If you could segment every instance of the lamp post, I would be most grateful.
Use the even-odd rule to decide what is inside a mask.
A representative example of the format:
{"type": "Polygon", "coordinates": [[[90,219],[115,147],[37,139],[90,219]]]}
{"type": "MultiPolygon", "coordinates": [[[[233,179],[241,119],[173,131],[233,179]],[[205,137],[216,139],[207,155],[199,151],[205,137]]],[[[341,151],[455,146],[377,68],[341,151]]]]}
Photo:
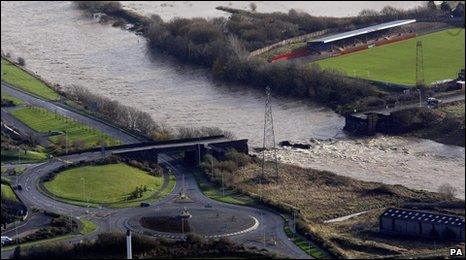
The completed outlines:
{"type": "Polygon", "coordinates": [[[85,180],[82,176],[81,180],[83,181],[83,202],[84,202],[88,201],[86,200],[85,191],[85,180]]]}
{"type": "Polygon", "coordinates": [[[422,107],[422,100],[421,89],[417,89],[417,90],[419,94],[419,107],[422,107]]]}

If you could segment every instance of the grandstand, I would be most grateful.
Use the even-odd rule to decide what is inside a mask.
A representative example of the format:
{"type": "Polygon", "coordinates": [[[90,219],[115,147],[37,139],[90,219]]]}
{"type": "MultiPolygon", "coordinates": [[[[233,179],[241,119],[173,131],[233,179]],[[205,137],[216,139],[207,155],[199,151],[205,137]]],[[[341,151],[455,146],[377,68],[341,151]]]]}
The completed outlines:
{"type": "Polygon", "coordinates": [[[405,20],[398,20],[371,26],[355,30],[345,32],[320,38],[307,42],[307,47],[310,52],[316,54],[326,54],[332,56],[343,54],[365,49],[372,47],[415,37],[416,35],[411,29],[401,27],[404,25],[409,25],[417,21],[414,19],[407,19],[405,20]]]}

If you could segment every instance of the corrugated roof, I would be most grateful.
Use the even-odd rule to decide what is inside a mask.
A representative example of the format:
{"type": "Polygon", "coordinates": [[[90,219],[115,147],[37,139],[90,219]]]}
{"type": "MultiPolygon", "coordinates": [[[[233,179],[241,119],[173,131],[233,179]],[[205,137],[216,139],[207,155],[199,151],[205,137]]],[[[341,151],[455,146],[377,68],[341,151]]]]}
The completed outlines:
{"type": "Polygon", "coordinates": [[[309,42],[320,42],[327,43],[352,37],[359,35],[366,34],[372,32],[404,25],[416,22],[416,20],[414,19],[407,19],[403,20],[398,20],[380,24],[367,27],[342,33],[316,39],[309,42]]]}
{"type": "Polygon", "coordinates": [[[389,208],[381,215],[383,217],[399,219],[405,220],[425,222],[429,223],[446,225],[458,227],[464,227],[465,223],[464,218],[457,216],[427,212],[416,211],[414,210],[401,209],[389,208]]]}

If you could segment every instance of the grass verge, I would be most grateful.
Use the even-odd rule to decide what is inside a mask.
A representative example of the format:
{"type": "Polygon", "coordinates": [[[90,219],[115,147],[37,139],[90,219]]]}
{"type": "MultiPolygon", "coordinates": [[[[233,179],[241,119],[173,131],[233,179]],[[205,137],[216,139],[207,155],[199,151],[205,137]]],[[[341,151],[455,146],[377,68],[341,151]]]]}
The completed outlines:
{"type": "Polygon", "coordinates": [[[10,186],[6,184],[1,184],[1,194],[2,200],[3,198],[8,199],[14,202],[20,202],[17,197],[16,195],[10,186]]]}
{"type": "Polygon", "coordinates": [[[221,189],[213,185],[202,174],[199,170],[194,170],[193,173],[200,189],[204,195],[210,198],[221,202],[239,205],[256,205],[255,201],[251,198],[233,190],[229,189],[225,189],[224,194],[221,189]]]}
{"type": "Polygon", "coordinates": [[[36,163],[41,162],[47,159],[47,153],[39,151],[27,150],[18,151],[16,150],[6,150],[2,149],[1,152],[1,159],[2,163],[10,162],[13,163],[36,163]]]}
{"type": "Polygon", "coordinates": [[[10,62],[2,57],[1,62],[1,80],[13,86],[18,88],[49,100],[59,100],[60,97],[58,93],[57,93],[43,82],[10,62]]]}
{"type": "Polygon", "coordinates": [[[2,93],[1,95],[1,99],[4,100],[11,101],[15,106],[20,105],[24,103],[24,101],[15,97],[14,97],[8,93],[2,93]]]}
{"type": "Polygon", "coordinates": [[[81,224],[82,222],[82,227],[80,231],[80,234],[85,235],[92,233],[95,229],[96,231],[97,225],[95,223],[87,219],[80,219],[81,224]]]}
{"type": "Polygon", "coordinates": [[[312,257],[318,259],[324,259],[328,257],[320,250],[314,246],[309,244],[309,242],[301,237],[293,233],[290,228],[286,225],[285,224],[284,229],[284,230],[289,239],[297,246],[302,250],[312,257]]]}

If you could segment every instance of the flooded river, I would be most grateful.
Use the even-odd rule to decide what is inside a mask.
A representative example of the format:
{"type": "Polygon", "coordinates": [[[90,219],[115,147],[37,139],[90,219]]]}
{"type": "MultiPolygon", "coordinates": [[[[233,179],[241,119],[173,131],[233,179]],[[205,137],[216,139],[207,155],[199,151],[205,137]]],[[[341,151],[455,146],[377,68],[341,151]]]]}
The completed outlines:
{"type": "MultiPolygon", "coordinates": [[[[27,67],[52,82],[66,87],[74,84],[84,86],[95,92],[147,112],[156,120],[174,128],[181,126],[214,126],[230,131],[238,138],[248,138],[252,146],[260,146],[263,130],[264,96],[262,92],[239,85],[220,85],[211,80],[209,71],[198,67],[181,64],[170,58],[162,55],[149,56],[144,38],[118,28],[100,24],[93,20],[82,16],[80,11],[76,10],[70,2],[1,2],[1,43],[3,51],[11,53],[13,57],[25,57],[27,67]]],[[[390,183],[409,183],[412,174],[434,179],[441,173],[447,176],[441,180],[458,186],[458,175],[464,180],[464,148],[451,147],[424,140],[399,138],[393,140],[377,139],[370,145],[365,145],[346,139],[341,130],[345,119],[326,108],[312,102],[276,97],[273,101],[275,130],[277,141],[286,140],[305,142],[312,138],[320,139],[337,138],[335,151],[323,144],[319,162],[309,158],[318,157],[310,151],[282,150],[284,161],[308,167],[316,167],[359,178],[366,179],[378,172],[378,180],[390,183]],[[412,172],[408,175],[400,173],[401,168],[383,166],[400,163],[407,155],[391,148],[381,153],[376,147],[377,142],[388,145],[393,141],[400,150],[404,147],[411,152],[409,167],[403,170],[412,172]],[[351,150],[370,153],[371,149],[377,152],[374,161],[379,168],[370,168],[362,162],[363,157],[339,159],[336,152],[349,154],[351,150]]],[[[177,16],[221,16],[214,8],[217,4],[246,9],[249,2],[211,4],[203,3],[178,2],[172,5],[167,2],[122,3],[126,6],[144,14],[160,13],[165,20],[177,16]]],[[[256,2],[259,11],[286,11],[290,8],[305,10],[317,15],[342,16],[357,14],[363,8],[381,9],[386,3],[366,5],[356,2],[344,8],[333,8],[323,3],[291,3],[284,8],[280,2],[273,3],[256,2]]],[[[418,188],[434,189],[430,181],[410,186],[418,188]]],[[[402,7],[411,7],[419,3],[411,3],[402,7]]],[[[464,198],[464,184],[460,193],[464,198]]]]}

